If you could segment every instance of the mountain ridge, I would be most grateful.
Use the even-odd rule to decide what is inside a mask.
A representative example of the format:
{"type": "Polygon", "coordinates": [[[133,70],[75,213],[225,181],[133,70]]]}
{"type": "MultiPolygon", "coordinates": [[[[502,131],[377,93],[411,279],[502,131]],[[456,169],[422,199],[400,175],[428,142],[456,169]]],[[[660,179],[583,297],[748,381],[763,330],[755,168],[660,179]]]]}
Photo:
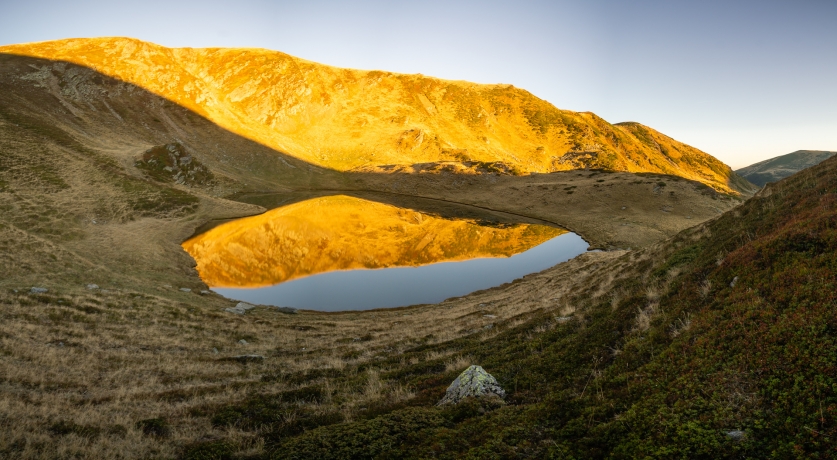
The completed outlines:
{"type": "Polygon", "coordinates": [[[516,174],[581,169],[594,169],[671,174],[703,182],[722,192],[749,192],[751,187],[723,163],[701,151],[635,122],[611,124],[590,112],[575,112],[559,109],[524,90],[505,84],[480,84],[375,70],[369,71],[338,68],[263,49],[193,48],[168,48],[134,39],[113,37],[93,39],[72,39],[0,47],[0,52],[75,63],[138,86],[189,109],[228,130],[317,166],[346,172],[389,165],[407,166],[432,163],[500,163],[502,171],[516,174]]]}
{"type": "Polygon", "coordinates": [[[836,154],[837,152],[816,150],[798,150],[798,151],[764,160],[742,168],[737,169],[735,172],[757,186],[763,186],[768,183],[778,181],[799,171],[814,166],[836,154]]]}

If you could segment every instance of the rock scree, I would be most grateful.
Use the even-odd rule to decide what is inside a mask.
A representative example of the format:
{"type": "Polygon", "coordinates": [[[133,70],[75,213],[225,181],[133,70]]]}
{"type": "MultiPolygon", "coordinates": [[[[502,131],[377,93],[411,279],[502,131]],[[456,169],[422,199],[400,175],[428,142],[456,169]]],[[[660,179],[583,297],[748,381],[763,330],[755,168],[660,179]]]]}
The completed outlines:
{"type": "Polygon", "coordinates": [[[505,397],[505,392],[494,377],[485,371],[481,366],[475,365],[471,365],[457,377],[447,389],[445,396],[440,401],[437,405],[457,404],[468,397],[497,397],[501,399],[505,397]]]}

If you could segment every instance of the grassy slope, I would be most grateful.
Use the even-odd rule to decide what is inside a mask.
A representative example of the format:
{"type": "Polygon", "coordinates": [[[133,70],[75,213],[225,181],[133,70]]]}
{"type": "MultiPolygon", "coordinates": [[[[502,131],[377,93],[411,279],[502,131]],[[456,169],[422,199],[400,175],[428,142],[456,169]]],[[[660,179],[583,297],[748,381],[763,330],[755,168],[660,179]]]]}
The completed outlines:
{"type": "MultiPolygon", "coordinates": [[[[590,348],[579,345],[575,322],[557,323],[552,316],[590,307],[585,299],[604,295],[609,307],[615,272],[624,278],[652,266],[639,253],[608,268],[616,254],[600,253],[508,286],[434,306],[392,311],[333,315],[306,313],[290,317],[263,309],[245,318],[222,313],[229,300],[177,291],[178,287],[202,288],[180,243],[205,219],[256,212],[253,208],[217,197],[246,189],[341,186],[343,179],[229,133],[185,109],[138,88],[75,66],[28,58],[4,56],[0,95],[0,241],[2,278],[0,336],[0,429],[0,454],[24,457],[170,457],[202,437],[222,438],[237,450],[266,456],[279,445],[288,452],[313,448],[310,435],[289,439],[324,422],[371,419],[409,404],[408,416],[423,417],[434,435],[455,453],[481,441],[476,432],[460,431],[470,426],[484,428],[477,408],[437,412],[430,408],[453,377],[472,360],[485,364],[513,393],[512,405],[488,417],[521,412],[515,426],[527,426],[527,412],[552,392],[545,382],[574,383],[577,394],[591,397],[582,382],[590,376],[587,360],[616,330],[590,328],[590,348]],[[177,141],[212,172],[215,183],[190,186],[148,178],[135,164],[149,149],[177,141]],[[580,354],[552,370],[533,353],[545,353],[561,332],[569,334],[563,346],[580,354]],[[161,417],[168,419],[170,434],[157,436],[136,422],[161,417]],[[260,353],[268,357],[263,364],[246,366],[228,359],[240,353],[260,353]],[[51,293],[39,296],[17,291],[44,284],[51,293]],[[88,282],[100,284],[111,292],[85,290],[88,282]],[[514,329],[534,315],[541,319],[520,330],[514,329]],[[508,349],[510,336],[518,349],[508,349]]],[[[735,204],[707,196],[692,183],[674,178],[583,172],[517,177],[433,175],[431,184],[439,197],[464,197],[491,208],[505,198],[527,213],[556,221],[576,207],[589,215],[625,213],[626,218],[666,222],[650,240],[658,239],[735,204]]],[[[542,452],[537,432],[533,446],[519,447],[520,452],[542,452]]],[[[636,313],[628,307],[621,315],[630,329],[636,313]]],[[[497,450],[523,442],[498,438],[497,450]]],[[[587,222],[578,229],[583,234],[594,227],[587,222]]],[[[354,430],[360,425],[345,424],[339,430],[354,430]]],[[[632,221],[626,232],[639,232],[632,221]]]]}
{"type": "Polygon", "coordinates": [[[559,109],[525,91],[509,85],[483,85],[387,72],[341,69],[310,62],[281,53],[258,49],[171,49],[127,38],[72,39],[68,40],[0,47],[0,52],[73,62],[141,87],[204,116],[231,131],[315,165],[340,170],[392,164],[405,165],[433,162],[503,162],[504,168],[518,172],[544,172],[589,167],[631,172],[652,172],[676,175],[705,183],[721,191],[747,191],[750,186],[725,165],[709,155],[637,123],[611,124],[591,113],[579,113],[559,109]]]}
{"type": "MultiPolygon", "coordinates": [[[[701,184],[675,177],[571,170],[547,175],[406,174],[336,173],[310,165],[225,130],[189,110],[135,86],[74,64],[3,54],[0,65],[0,345],[0,456],[27,458],[172,458],[185,446],[205,437],[232,440],[240,451],[263,455],[267,433],[246,424],[230,428],[217,415],[225,406],[260,395],[287,394],[279,405],[291,431],[314,426],[309,417],[336,413],[353,420],[372,403],[412,400],[413,389],[385,382],[364,367],[412,348],[478,334],[480,341],[527,319],[549,299],[560,298],[588,283],[587,271],[601,274],[615,253],[596,253],[526,280],[437,305],[387,311],[329,314],[305,312],[292,316],[261,308],[243,318],[223,311],[235,302],[197,291],[205,288],[180,243],[207,220],[253,214],[261,209],[221,198],[233,193],[260,190],[363,188],[432,195],[440,200],[473,201],[472,218],[511,223],[566,222],[596,245],[644,246],[717,214],[738,202],[701,184]],[[322,401],[311,404],[307,387],[333,375],[341,378],[322,401]],[[266,361],[244,365],[230,358],[243,353],[262,354],[266,361]],[[150,429],[140,421],[161,418],[168,422],[163,434],[150,429]],[[160,165],[174,166],[175,155],[182,182],[160,165]],[[46,295],[29,295],[32,285],[50,289],[46,295]],[[97,283],[102,290],[86,290],[87,283],[97,283]]],[[[439,380],[451,379],[469,359],[454,352],[433,355],[444,360],[439,380]]],[[[374,199],[402,203],[404,196],[378,193],[374,199]]],[[[406,363],[426,360],[422,351],[409,354],[406,363]]],[[[453,218],[464,215],[434,208],[428,211],[453,218]]]]}
{"type": "Polygon", "coordinates": [[[758,186],[762,186],[770,182],[775,182],[791,175],[799,171],[815,165],[829,158],[837,153],[837,152],[801,150],[784,155],[759,162],[749,166],[736,170],[737,174],[758,186]]]}
{"type": "MultiPolygon", "coordinates": [[[[546,307],[538,317],[485,341],[472,336],[411,350],[400,357],[369,365],[385,379],[413,388],[417,395],[405,405],[376,408],[368,418],[299,433],[285,423],[273,424],[274,458],[400,458],[404,457],[475,458],[534,457],[587,458],[739,458],[743,457],[822,458],[833,456],[837,441],[837,317],[834,312],[837,259],[837,162],[834,158],[768,188],[736,210],[681,234],[656,248],[629,254],[613,264],[620,273],[605,292],[582,291],[567,300],[578,309],[571,321],[560,320],[546,307]],[[509,405],[500,408],[482,407],[476,402],[457,409],[434,409],[453,373],[444,374],[444,363],[430,358],[407,366],[409,358],[445,351],[466,355],[495,375],[509,393],[509,405]]],[[[241,424],[254,414],[239,406],[227,420],[241,424]]],[[[248,406],[269,413],[266,399],[248,406]]]]}

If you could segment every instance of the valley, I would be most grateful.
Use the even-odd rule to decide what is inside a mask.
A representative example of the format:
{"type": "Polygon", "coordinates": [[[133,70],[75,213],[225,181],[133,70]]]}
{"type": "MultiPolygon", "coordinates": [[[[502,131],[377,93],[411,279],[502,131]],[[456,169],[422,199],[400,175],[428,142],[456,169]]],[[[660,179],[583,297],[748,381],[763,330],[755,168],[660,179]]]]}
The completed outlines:
{"type": "MultiPolygon", "coordinates": [[[[610,124],[594,115],[560,110],[511,86],[449,82],[422,76],[333,68],[265,50],[170,49],[129,39],[92,39],[0,47],[0,368],[0,454],[22,458],[283,458],[696,457],[718,454],[761,456],[828,453],[836,428],[832,342],[833,230],[835,162],[833,158],[759,191],[711,156],[637,123],[610,124]],[[430,304],[364,311],[283,310],[261,305],[240,314],[228,312],[237,302],[207,290],[211,286],[263,286],[332,269],[319,257],[278,267],[270,261],[305,245],[281,239],[292,233],[326,234],[336,213],[356,214],[393,228],[402,225],[398,212],[426,227],[377,240],[375,266],[420,264],[488,253],[509,255],[570,230],[599,250],[495,287],[430,304]],[[451,381],[472,363],[495,375],[509,396],[498,406],[474,400],[455,407],[434,407],[451,381]],[[208,252],[228,229],[256,255],[204,262],[197,249],[208,252]],[[480,245],[468,239],[480,222],[497,235],[505,246],[480,245]],[[421,255],[412,253],[430,231],[463,247],[423,244],[421,255]],[[231,267],[243,262],[262,268],[236,278],[231,267]],[[815,394],[793,381],[812,382],[815,394]],[[339,203],[332,211],[314,203],[339,203]]],[[[329,237],[343,254],[356,249],[347,229],[363,220],[352,217],[329,237]]],[[[335,266],[352,269],[354,262],[336,257],[335,266]]]]}

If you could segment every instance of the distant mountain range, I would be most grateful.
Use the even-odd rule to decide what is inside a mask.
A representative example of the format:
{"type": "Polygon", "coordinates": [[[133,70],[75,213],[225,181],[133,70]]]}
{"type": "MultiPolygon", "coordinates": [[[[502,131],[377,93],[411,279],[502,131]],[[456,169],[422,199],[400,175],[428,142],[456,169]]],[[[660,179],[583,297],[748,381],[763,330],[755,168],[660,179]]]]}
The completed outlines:
{"type": "MultiPolygon", "coordinates": [[[[438,163],[490,165],[493,171],[516,174],[589,168],[618,171],[663,173],[700,181],[720,191],[746,191],[751,187],[725,164],[708,154],[635,122],[611,124],[592,113],[562,110],[524,90],[505,84],[486,85],[381,71],[368,71],[338,68],[307,61],[279,52],[261,49],[168,48],[130,38],[66,39],[62,40],[0,47],[0,53],[73,63],[138,86],[207,118],[218,126],[312,165],[339,171],[360,171],[383,166],[410,167],[417,172],[438,163]]],[[[73,89],[85,78],[80,74],[53,91],[58,99],[90,97],[73,89]]]]}
{"type": "Polygon", "coordinates": [[[825,160],[837,154],[837,152],[831,151],[801,150],[762,161],[735,171],[735,172],[757,186],[763,186],[768,183],[778,181],[799,171],[816,165],[825,160]]]}

